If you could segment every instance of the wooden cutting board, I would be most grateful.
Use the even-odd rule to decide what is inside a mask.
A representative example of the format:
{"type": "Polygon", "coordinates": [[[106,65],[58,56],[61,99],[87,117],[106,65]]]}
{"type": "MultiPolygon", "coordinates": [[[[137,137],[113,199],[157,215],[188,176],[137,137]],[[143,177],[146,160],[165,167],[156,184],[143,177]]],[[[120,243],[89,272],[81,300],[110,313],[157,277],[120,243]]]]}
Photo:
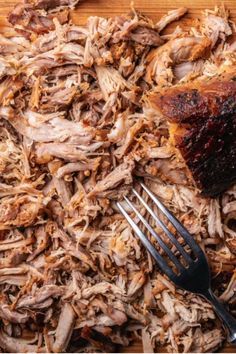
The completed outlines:
{"type": "MultiPolygon", "coordinates": [[[[182,25],[187,26],[191,18],[196,18],[200,16],[202,10],[207,8],[212,9],[216,5],[221,5],[223,0],[144,0],[135,0],[134,3],[136,9],[147,15],[155,21],[156,21],[169,10],[182,6],[189,8],[189,13],[181,21],[182,25]]],[[[130,9],[130,0],[81,0],[81,3],[77,10],[72,14],[73,21],[77,24],[85,24],[88,16],[101,16],[108,17],[128,12],[130,9]]],[[[6,17],[9,12],[18,1],[8,0],[0,0],[0,32],[4,33],[7,29],[8,25],[6,17]]],[[[232,17],[236,22],[236,0],[224,0],[224,4],[230,11],[232,17]]],[[[122,351],[128,353],[128,352],[137,353],[143,352],[142,344],[139,341],[122,351]]],[[[226,345],[221,349],[221,352],[236,353],[236,346],[226,345]]],[[[176,26],[177,22],[171,25],[176,26]]],[[[160,348],[159,352],[164,352],[160,348]]]]}
{"type": "MultiPolygon", "coordinates": [[[[202,10],[206,8],[214,8],[215,5],[221,5],[222,0],[147,0],[134,0],[135,8],[149,16],[155,21],[159,19],[161,15],[172,9],[182,6],[189,8],[189,13],[185,18],[185,23],[187,23],[189,18],[195,17],[200,15],[202,10]]],[[[130,4],[131,0],[81,0],[81,4],[75,12],[73,16],[74,21],[79,24],[84,24],[88,16],[96,15],[99,16],[107,16],[116,15],[128,12],[130,8],[130,4]]],[[[18,2],[24,0],[0,0],[0,31],[2,31],[7,25],[6,17],[11,8],[18,2]]],[[[230,10],[232,17],[236,19],[236,0],[224,0],[224,3],[230,10]]]]}

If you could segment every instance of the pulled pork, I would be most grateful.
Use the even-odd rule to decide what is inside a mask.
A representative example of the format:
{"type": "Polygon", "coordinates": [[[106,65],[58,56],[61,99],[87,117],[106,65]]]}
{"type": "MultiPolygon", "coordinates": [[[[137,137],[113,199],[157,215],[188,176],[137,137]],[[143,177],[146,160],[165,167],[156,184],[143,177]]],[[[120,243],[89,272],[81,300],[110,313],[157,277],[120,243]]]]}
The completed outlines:
{"type": "MultiPolygon", "coordinates": [[[[127,346],[136,338],[142,338],[145,351],[150,352],[162,346],[173,352],[209,352],[217,349],[224,341],[224,333],[209,304],[195,295],[185,293],[177,288],[162,274],[118,211],[116,201],[131,193],[131,188],[136,186],[136,178],[143,178],[146,183],[186,226],[205,250],[214,276],[214,290],[233,307],[235,302],[236,228],[236,186],[232,186],[218,199],[203,198],[196,188],[183,160],[169,139],[168,122],[148,105],[147,94],[155,90],[189,81],[196,77],[206,80],[235,65],[235,43],[228,44],[226,40],[235,28],[223,8],[205,12],[197,27],[182,30],[178,27],[167,36],[162,32],[168,24],[184,15],[187,10],[182,8],[170,12],[155,24],[149,19],[133,10],[131,15],[112,18],[89,17],[86,27],[77,26],[70,21],[68,10],[75,7],[77,0],[32,0],[18,4],[8,17],[17,32],[10,37],[0,36],[0,173],[0,317],[1,321],[0,344],[2,352],[69,352],[118,351],[118,345],[127,346]]],[[[146,213],[133,199],[141,213],[146,213]]]]}

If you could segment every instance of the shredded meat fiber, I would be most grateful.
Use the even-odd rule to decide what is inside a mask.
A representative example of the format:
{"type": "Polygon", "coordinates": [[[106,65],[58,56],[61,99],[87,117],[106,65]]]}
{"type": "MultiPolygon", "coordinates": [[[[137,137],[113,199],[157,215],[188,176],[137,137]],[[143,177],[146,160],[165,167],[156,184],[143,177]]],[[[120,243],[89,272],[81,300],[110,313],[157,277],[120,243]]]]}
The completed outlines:
{"type": "MultiPolygon", "coordinates": [[[[152,352],[163,347],[170,352],[211,352],[220,347],[226,336],[210,305],[201,298],[178,289],[163,275],[115,206],[118,199],[130,214],[128,206],[121,200],[127,194],[132,199],[144,216],[148,216],[132,195],[131,188],[140,188],[136,182],[139,177],[149,186],[183,223],[205,250],[212,271],[214,291],[235,310],[236,243],[236,185],[232,185],[218,199],[204,198],[195,185],[191,174],[171,138],[168,122],[162,114],[150,106],[148,97],[170,87],[189,84],[196,79],[205,82],[235,67],[236,59],[235,51],[236,43],[227,44],[227,38],[234,33],[235,27],[224,7],[205,11],[197,25],[183,30],[178,25],[172,33],[165,34],[165,27],[186,13],[188,9],[182,8],[171,11],[154,24],[150,19],[132,9],[131,14],[111,18],[89,17],[85,27],[75,25],[70,19],[70,11],[78,4],[79,0],[25,0],[14,8],[8,18],[14,29],[7,37],[0,35],[0,301],[0,347],[2,352],[118,352],[120,346],[127,346],[135,339],[142,339],[145,351],[152,352]]],[[[155,226],[164,239],[164,233],[155,226]]]]}

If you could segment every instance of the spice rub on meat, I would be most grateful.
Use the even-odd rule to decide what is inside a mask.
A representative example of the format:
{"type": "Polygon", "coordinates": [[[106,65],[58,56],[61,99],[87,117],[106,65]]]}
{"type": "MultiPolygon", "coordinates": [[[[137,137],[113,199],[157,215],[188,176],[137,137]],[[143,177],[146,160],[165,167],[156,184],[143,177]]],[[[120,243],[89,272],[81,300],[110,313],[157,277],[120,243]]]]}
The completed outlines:
{"type": "Polygon", "coordinates": [[[234,73],[231,74],[227,73],[206,81],[198,81],[178,87],[173,87],[160,94],[151,96],[150,100],[167,118],[170,124],[170,135],[172,141],[181,153],[197,185],[205,196],[216,196],[232,184],[236,179],[236,77],[234,73]]]}

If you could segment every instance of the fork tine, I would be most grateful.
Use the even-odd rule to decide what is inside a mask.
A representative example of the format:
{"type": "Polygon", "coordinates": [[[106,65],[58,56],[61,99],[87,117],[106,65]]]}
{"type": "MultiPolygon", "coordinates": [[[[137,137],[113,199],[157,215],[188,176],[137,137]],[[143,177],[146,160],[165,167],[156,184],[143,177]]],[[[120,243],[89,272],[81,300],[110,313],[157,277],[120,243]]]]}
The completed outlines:
{"type": "Polygon", "coordinates": [[[135,195],[148,211],[152,216],[157,223],[167,235],[176,248],[184,258],[187,262],[188,264],[192,262],[193,261],[192,259],[184,249],[177,239],[175,237],[165,225],[157,216],[149,206],[135,189],[132,189],[132,190],[135,195]]]}
{"type": "Polygon", "coordinates": [[[156,205],[162,212],[172,224],[180,234],[186,242],[196,254],[202,254],[203,252],[200,247],[195,241],[191,235],[187,230],[175,217],[160,201],[143,183],[140,183],[142,187],[147,193],[156,205]]]}
{"type": "Polygon", "coordinates": [[[124,197],[124,198],[128,204],[142,222],[152,235],[161,247],[169,257],[176,267],[180,272],[184,269],[182,264],[181,264],[177,258],[171,251],[161,238],[155,231],[141,214],[130,201],[127,197],[124,197]]]}
{"type": "Polygon", "coordinates": [[[118,202],[117,201],[117,205],[120,211],[126,219],[143,244],[147,249],[156,261],[163,272],[168,275],[171,280],[176,281],[177,277],[176,275],[168,265],[164,259],[157,251],[151,243],[146,237],[145,235],[138,226],[132,219],[125,210],[122,205],[118,202]]]}

